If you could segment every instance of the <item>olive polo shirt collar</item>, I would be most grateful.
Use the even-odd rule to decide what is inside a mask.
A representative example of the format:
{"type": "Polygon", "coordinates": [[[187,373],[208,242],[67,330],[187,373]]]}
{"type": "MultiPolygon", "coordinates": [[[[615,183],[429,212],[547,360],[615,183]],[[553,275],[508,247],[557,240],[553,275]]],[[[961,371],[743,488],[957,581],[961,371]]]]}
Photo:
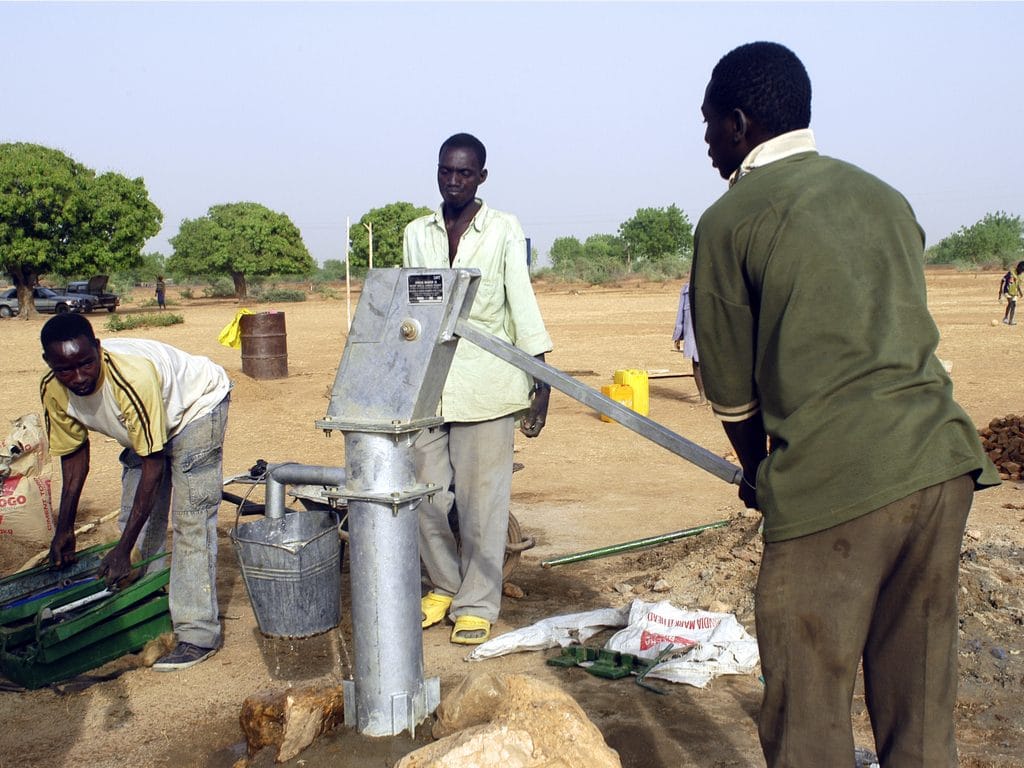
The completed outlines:
{"type": "Polygon", "coordinates": [[[730,188],[745,175],[754,169],[796,154],[807,152],[816,152],[817,148],[812,130],[807,128],[792,131],[781,134],[761,143],[748,153],[738,168],[729,178],[729,184],[730,188]]]}

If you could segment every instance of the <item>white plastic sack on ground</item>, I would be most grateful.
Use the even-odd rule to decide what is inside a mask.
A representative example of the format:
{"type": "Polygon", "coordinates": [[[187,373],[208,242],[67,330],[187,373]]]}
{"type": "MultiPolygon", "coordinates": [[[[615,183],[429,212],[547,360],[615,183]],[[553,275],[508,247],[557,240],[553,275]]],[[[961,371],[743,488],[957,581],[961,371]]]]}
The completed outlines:
{"type": "Polygon", "coordinates": [[[611,637],[605,647],[618,652],[632,654],[645,659],[654,659],[666,651],[670,657],[647,672],[647,677],[703,687],[714,677],[725,674],[742,674],[750,672],[756,667],[759,657],[756,640],[748,634],[732,614],[679,609],[667,601],[651,603],[635,599],[630,607],[628,626],[611,637]]]}
{"type": "Polygon", "coordinates": [[[607,608],[546,618],[532,625],[497,636],[477,646],[467,658],[471,660],[486,659],[521,651],[542,650],[558,646],[565,647],[574,643],[584,643],[591,637],[607,628],[625,626],[628,614],[628,607],[618,608],[607,608]]]}
{"type": "Polygon", "coordinates": [[[748,634],[732,614],[680,609],[665,600],[654,604],[635,599],[629,606],[619,609],[610,608],[546,618],[533,625],[500,635],[478,646],[467,658],[471,660],[487,659],[519,651],[541,650],[585,641],[608,627],[624,627],[609,640],[605,648],[651,660],[671,648],[678,651],[649,671],[646,676],[703,687],[714,677],[725,674],[741,674],[753,671],[759,660],[756,640],[748,634]]]}

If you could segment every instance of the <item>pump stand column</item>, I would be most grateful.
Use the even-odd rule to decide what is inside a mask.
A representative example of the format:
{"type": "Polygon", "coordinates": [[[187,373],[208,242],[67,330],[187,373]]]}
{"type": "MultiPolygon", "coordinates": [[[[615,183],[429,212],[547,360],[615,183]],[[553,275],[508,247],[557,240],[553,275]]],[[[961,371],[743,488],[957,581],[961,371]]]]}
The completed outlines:
{"type": "Polygon", "coordinates": [[[436,709],[440,699],[439,678],[424,680],[420,607],[420,565],[418,553],[418,522],[416,508],[429,489],[416,485],[411,445],[420,430],[397,434],[350,432],[345,434],[349,528],[349,556],[352,597],[351,608],[354,642],[354,680],[344,682],[345,721],[367,736],[391,736],[406,730],[413,734],[417,725],[436,709]]]}
{"type": "Polygon", "coordinates": [[[439,678],[424,680],[420,602],[421,595],[417,508],[422,498],[438,489],[416,483],[412,443],[422,430],[442,424],[438,409],[445,380],[458,343],[452,328],[469,313],[480,275],[468,270],[385,270],[369,271],[335,380],[327,415],[316,424],[329,433],[337,429],[345,434],[346,486],[339,494],[347,499],[354,650],[353,680],[344,682],[345,721],[367,736],[388,736],[414,730],[437,706],[440,699],[439,678]]]}

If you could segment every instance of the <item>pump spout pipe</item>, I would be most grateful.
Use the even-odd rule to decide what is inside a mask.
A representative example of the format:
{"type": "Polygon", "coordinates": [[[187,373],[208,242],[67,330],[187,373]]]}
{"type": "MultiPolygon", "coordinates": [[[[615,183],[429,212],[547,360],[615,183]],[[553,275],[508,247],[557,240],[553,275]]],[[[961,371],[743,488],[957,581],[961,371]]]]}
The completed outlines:
{"type": "Polygon", "coordinates": [[[283,518],[286,512],[285,497],[286,486],[295,484],[328,486],[337,487],[344,486],[346,482],[346,470],[342,467],[332,467],[309,465],[294,463],[282,463],[269,466],[265,476],[266,491],[265,504],[265,517],[277,519],[283,518]]]}
{"type": "Polygon", "coordinates": [[[719,456],[671,431],[662,425],[620,404],[553,367],[524,352],[516,347],[474,327],[466,319],[458,319],[453,326],[453,335],[464,338],[483,349],[599,412],[684,459],[729,483],[739,485],[742,479],[742,469],[719,456]]]}

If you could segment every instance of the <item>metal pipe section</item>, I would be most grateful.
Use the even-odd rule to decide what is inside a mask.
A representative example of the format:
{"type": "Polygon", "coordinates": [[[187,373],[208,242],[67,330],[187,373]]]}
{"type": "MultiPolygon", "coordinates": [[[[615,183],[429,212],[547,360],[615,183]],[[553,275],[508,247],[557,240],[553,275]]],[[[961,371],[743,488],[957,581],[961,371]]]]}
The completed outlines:
{"type": "Polygon", "coordinates": [[[742,470],[719,456],[671,431],[662,425],[629,409],[553,367],[529,355],[516,347],[474,327],[467,320],[459,319],[454,325],[454,333],[566,394],[578,401],[611,418],[644,437],[727,482],[738,485],[742,478],[742,470]]]}
{"type": "Polygon", "coordinates": [[[349,564],[351,584],[354,657],[354,679],[344,683],[346,725],[355,725],[361,734],[378,737],[410,732],[436,708],[440,698],[439,678],[424,681],[420,600],[420,564],[418,550],[418,519],[415,511],[422,497],[408,498],[416,489],[412,444],[419,431],[401,434],[345,432],[349,529],[349,564]]]}
{"type": "Polygon", "coordinates": [[[694,536],[708,530],[727,526],[730,520],[723,520],[678,531],[649,537],[581,552],[547,560],[541,562],[541,566],[546,569],[559,565],[600,558],[642,548],[671,542],[680,539],[694,536]]]}
{"type": "Polygon", "coordinates": [[[269,466],[265,476],[265,517],[278,519],[283,518],[286,512],[285,489],[287,485],[294,484],[333,486],[343,486],[346,481],[346,472],[345,468],[308,465],[293,463],[283,463],[269,466]]]}

